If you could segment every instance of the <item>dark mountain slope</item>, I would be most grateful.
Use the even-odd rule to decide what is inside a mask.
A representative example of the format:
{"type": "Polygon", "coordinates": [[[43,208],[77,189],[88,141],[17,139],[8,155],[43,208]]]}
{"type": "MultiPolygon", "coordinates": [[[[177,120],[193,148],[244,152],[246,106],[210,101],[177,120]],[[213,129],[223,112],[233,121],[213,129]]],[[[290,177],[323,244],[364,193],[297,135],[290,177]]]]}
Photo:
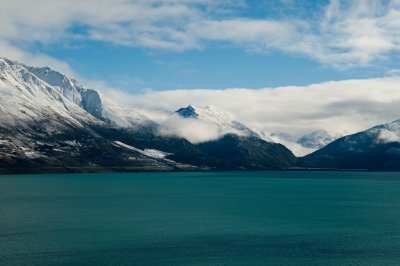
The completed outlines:
{"type": "Polygon", "coordinates": [[[299,165],[304,167],[319,168],[355,169],[375,170],[394,171],[400,171],[400,144],[398,141],[398,136],[399,120],[398,121],[375,127],[363,132],[343,137],[335,141],[323,148],[299,160],[299,165]]]}

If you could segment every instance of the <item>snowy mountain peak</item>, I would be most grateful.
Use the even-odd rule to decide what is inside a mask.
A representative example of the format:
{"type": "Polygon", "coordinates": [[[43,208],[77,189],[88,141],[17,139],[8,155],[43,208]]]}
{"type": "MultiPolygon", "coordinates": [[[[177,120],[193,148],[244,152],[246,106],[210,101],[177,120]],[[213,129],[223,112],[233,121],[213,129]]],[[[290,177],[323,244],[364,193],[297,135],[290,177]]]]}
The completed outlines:
{"type": "Polygon", "coordinates": [[[3,124],[13,124],[17,123],[21,126],[40,122],[52,123],[52,127],[57,128],[57,123],[62,120],[64,125],[68,124],[80,127],[82,123],[91,122],[96,123],[95,119],[87,114],[88,113],[69,99],[63,96],[61,89],[52,86],[32,73],[25,65],[5,58],[1,58],[0,63],[0,98],[1,102],[0,107],[1,120],[3,124]]]}
{"type": "Polygon", "coordinates": [[[22,67],[24,65],[20,64],[19,64],[16,62],[3,57],[0,57],[0,74],[3,78],[6,74],[14,74],[11,72],[18,72],[24,70],[26,71],[27,70],[22,67]]]}
{"type": "Polygon", "coordinates": [[[102,113],[103,107],[99,93],[97,91],[85,88],[75,80],[69,77],[47,67],[26,67],[30,72],[53,87],[59,90],[61,94],[97,118],[104,121],[106,120],[102,113]]]}
{"type": "Polygon", "coordinates": [[[98,119],[105,121],[105,117],[102,115],[103,107],[100,97],[97,91],[85,88],[75,80],[47,67],[39,67],[41,68],[27,66],[23,64],[3,58],[0,62],[1,67],[0,71],[4,80],[7,80],[22,84],[27,90],[31,90],[35,85],[46,90],[46,92],[50,94],[58,101],[60,100],[65,101],[65,98],[71,101],[98,119]]]}
{"type": "Polygon", "coordinates": [[[28,70],[35,75],[49,84],[55,87],[58,87],[64,90],[79,90],[86,89],[74,79],[69,77],[68,76],[63,74],[48,67],[27,67],[28,70]]]}
{"type": "Polygon", "coordinates": [[[4,67],[6,65],[12,65],[18,63],[14,61],[7,58],[3,57],[0,56],[0,67],[4,67]]]}
{"type": "Polygon", "coordinates": [[[177,113],[177,114],[185,118],[196,118],[200,115],[196,112],[196,108],[194,106],[190,105],[186,106],[188,107],[181,108],[175,112],[177,113]]]}
{"type": "Polygon", "coordinates": [[[197,118],[203,120],[207,120],[217,124],[226,123],[231,123],[234,121],[234,117],[230,114],[214,106],[207,106],[203,108],[196,107],[192,105],[188,105],[187,107],[178,109],[176,113],[182,117],[187,118],[197,118]]]}
{"type": "Polygon", "coordinates": [[[260,137],[257,133],[242,123],[234,119],[232,115],[214,106],[207,106],[203,108],[196,107],[192,105],[188,105],[187,107],[181,108],[174,113],[179,116],[186,119],[195,119],[201,123],[210,125],[214,129],[216,128],[220,135],[229,134],[229,133],[238,135],[256,137],[260,137]]]}
{"type": "Polygon", "coordinates": [[[61,112],[66,113],[79,113],[79,117],[83,118],[87,113],[93,116],[90,120],[94,118],[118,127],[134,128],[140,125],[153,125],[154,123],[144,116],[130,109],[122,107],[112,101],[112,100],[102,97],[98,91],[87,88],[80,84],[75,80],[63,74],[48,67],[32,67],[4,58],[0,58],[0,90],[0,94],[8,104],[12,103],[17,106],[10,106],[5,109],[5,102],[2,110],[6,113],[13,113],[13,116],[21,116],[21,111],[18,105],[32,105],[29,109],[39,108],[41,113],[61,112]],[[11,112],[14,108],[16,112],[11,112]],[[58,111],[53,110],[55,107],[58,111]]]}

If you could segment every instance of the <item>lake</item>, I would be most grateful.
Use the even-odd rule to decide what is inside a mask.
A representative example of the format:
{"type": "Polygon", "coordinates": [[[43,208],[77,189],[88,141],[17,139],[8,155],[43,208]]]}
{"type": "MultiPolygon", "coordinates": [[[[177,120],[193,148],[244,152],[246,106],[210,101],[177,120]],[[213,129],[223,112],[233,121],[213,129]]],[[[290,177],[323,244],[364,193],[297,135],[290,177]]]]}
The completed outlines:
{"type": "Polygon", "coordinates": [[[201,172],[197,173],[126,173],[92,174],[8,175],[0,176],[0,265],[203,265],[400,265],[400,173],[322,172],[201,172]]]}

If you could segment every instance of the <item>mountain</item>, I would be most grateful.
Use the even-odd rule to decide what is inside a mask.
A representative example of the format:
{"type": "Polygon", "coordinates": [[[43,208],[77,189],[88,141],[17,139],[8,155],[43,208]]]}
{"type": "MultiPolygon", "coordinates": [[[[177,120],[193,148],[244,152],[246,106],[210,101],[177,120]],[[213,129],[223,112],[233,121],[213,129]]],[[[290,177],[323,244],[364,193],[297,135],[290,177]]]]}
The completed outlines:
{"type": "Polygon", "coordinates": [[[365,131],[337,139],[323,148],[303,158],[299,162],[301,166],[315,168],[355,169],[374,170],[400,170],[400,119],[393,122],[376,126],[365,131]]]}
{"type": "Polygon", "coordinates": [[[211,169],[224,170],[275,170],[289,168],[295,164],[296,158],[291,151],[284,146],[280,144],[268,142],[256,137],[248,137],[231,134],[227,134],[217,139],[196,144],[194,145],[198,153],[186,153],[186,152],[174,154],[171,158],[184,163],[210,167],[211,169]]]}
{"type": "Polygon", "coordinates": [[[34,68],[0,57],[0,166],[3,172],[15,168],[33,169],[38,172],[40,168],[52,168],[56,171],[98,167],[125,167],[138,170],[170,170],[187,167],[158,156],[153,156],[155,152],[150,153],[143,149],[130,149],[123,145],[117,145],[118,135],[130,134],[131,138],[136,135],[144,135],[151,131],[156,124],[137,112],[120,107],[109,100],[105,101],[99,92],[84,87],[72,79],[48,68],[34,68]]]}
{"type": "Polygon", "coordinates": [[[139,126],[155,125],[152,121],[143,115],[131,109],[125,108],[114,103],[110,100],[104,97],[101,97],[99,92],[95,90],[89,89],[80,84],[75,80],[47,67],[38,68],[32,67],[26,67],[31,73],[57,90],[65,97],[95,117],[103,121],[119,127],[132,128],[139,126]]]}
{"type": "Polygon", "coordinates": [[[215,107],[210,107],[200,108],[189,105],[187,107],[181,108],[174,113],[172,118],[166,121],[169,126],[173,120],[177,116],[182,119],[181,123],[175,124],[178,128],[174,131],[180,133],[190,139],[195,133],[204,134],[201,130],[194,130],[194,128],[197,122],[206,127],[206,131],[216,130],[216,134],[206,135],[209,139],[197,142],[194,146],[201,152],[193,158],[193,154],[177,154],[171,157],[175,160],[197,165],[206,165],[213,168],[222,170],[237,169],[279,169],[291,167],[295,163],[296,158],[291,151],[281,144],[274,143],[263,138],[259,133],[242,123],[234,119],[233,116],[215,107]],[[189,134],[182,129],[188,124],[189,134]]]}
{"type": "Polygon", "coordinates": [[[196,109],[192,107],[186,109],[188,119],[201,120],[216,127],[219,134],[215,139],[201,143],[193,143],[178,135],[159,134],[161,126],[134,110],[118,105],[97,91],[83,86],[74,79],[46,67],[32,67],[0,57],[0,173],[31,172],[72,172],[95,171],[159,171],[219,169],[223,170],[246,169],[280,169],[292,166],[296,159],[291,152],[281,145],[264,141],[247,127],[216,108],[196,109]],[[190,114],[191,108],[196,110],[190,114]]]}
{"type": "Polygon", "coordinates": [[[174,113],[183,118],[189,119],[193,119],[207,124],[215,128],[220,136],[230,133],[243,136],[254,137],[260,137],[257,133],[242,123],[234,119],[233,116],[213,106],[208,106],[204,108],[195,107],[191,105],[186,106],[188,107],[181,108],[174,113]]]}
{"type": "Polygon", "coordinates": [[[337,139],[339,136],[330,134],[326,131],[324,130],[318,130],[311,133],[305,135],[298,139],[296,142],[306,148],[311,148],[309,149],[317,150],[322,148],[333,141],[337,139]]]}
{"type": "Polygon", "coordinates": [[[73,79],[47,67],[41,68],[29,67],[24,65],[4,58],[0,58],[0,80],[2,87],[1,94],[2,92],[2,113],[7,114],[1,122],[8,122],[6,117],[10,117],[9,121],[16,118],[24,120],[40,119],[45,120],[47,116],[56,114],[65,119],[73,121],[78,124],[81,120],[94,123],[101,121],[120,127],[134,128],[138,126],[144,126],[151,125],[154,123],[144,116],[132,110],[124,108],[101,96],[98,91],[86,88],[73,79]],[[53,112],[48,112],[49,106],[53,112]]]}
{"type": "Polygon", "coordinates": [[[0,93],[1,99],[0,114],[2,126],[10,125],[27,126],[29,122],[42,123],[49,126],[48,130],[56,129],[58,127],[67,126],[82,127],[87,123],[98,123],[94,117],[87,115],[87,112],[75,104],[74,102],[63,96],[63,91],[59,88],[54,88],[37,77],[21,64],[2,58],[0,58],[0,84],[1,88],[0,93]],[[56,122],[48,125],[49,121],[56,122]]]}
{"type": "Polygon", "coordinates": [[[326,131],[322,130],[318,130],[311,133],[305,135],[297,139],[293,136],[289,134],[285,133],[269,133],[259,130],[252,128],[255,132],[265,140],[268,141],[282,144],[291,150],[296,156],[301,157],[310,154],[315,151],[325,146],[339,137],[340,136],[331,134],[326,131]]]}

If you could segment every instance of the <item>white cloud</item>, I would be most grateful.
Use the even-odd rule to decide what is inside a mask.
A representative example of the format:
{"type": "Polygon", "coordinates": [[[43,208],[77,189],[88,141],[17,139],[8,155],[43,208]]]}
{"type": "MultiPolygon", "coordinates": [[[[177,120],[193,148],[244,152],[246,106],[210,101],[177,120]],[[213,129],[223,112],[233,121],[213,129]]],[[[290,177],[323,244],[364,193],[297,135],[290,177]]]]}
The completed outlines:
{"type": "Polygon", "coordinates": [[[271,137],[271,139],[273,142],[282,144],[283,145],[293,152],[295,155],[300,157],[311,153],[315,151],[315,149],[313,149],[307,148],[299,144],[295,141],[293,139],[293,141],[278,137],[279,136],[275,136],[271,137]]]}
{"type": "MultiPolygon", "coordinates": [[[[389,53],[398,53],[400,49],[400,3],[394,0],[349,1],[341,0],[333,0],[323,9],[314,9],[320,13],[307,20],[302,16],[295,18],[259,18],[243,17],[236,9],[246,9],[245,1],[226,0],[222,1],[196,0],[185,1],[181,0],[134,0],[87,0],[83,1],[59,0],[38,0],[34,1],[16,0],[12,1],[0,0],[0,24],[3,28],[0,32],[0,42],[6,42],[24,51],[33,43],[49,44],[55,42],[67,42],[71,40],[96,40],[126,46],[179,51],[190,49],[203,49],[210,42],[222,42],[242,46],[248,50],[265,52],[271,49],[309,57],[324,63],[338,67],[365,66],[390,59],[389,53]],[[74,30],[78,27],[79,31],[74,30]]],[[[282,1],[288,4],[283,7],[293,6],[291,1],[282,1]]]]}
{"type": "Polygon", "coordinates": [[[384,60],[389,52],[399,52],[400,35],[398,28],[400,25],[400,12],[398,4],[393,1],[383,1],[379,0],[365,1],[360,0],[350,1],[332,0],[326,9],[325,14],[321,20],[316,30],[308,36],[313,42],[307,42],[301,41],[299,52],[303,52],[320,61],[340,66],[367,65],[380,60],[384,60]]]}
{"type": "Polygon", "coordinates": [[[395,120],[400,118],[398,107],[400,103],[400,78],[383,78],[381,79],[351,80],[334,82],[329,82],[302,87],[300,86],[258,89],[243,89],[207,90],[203,89],[191,90],[151,91],[143,94],[131,95],[115,91],[105,92],[108,97],[112,97],[122,104],[136,109],[159,122],[164,120],[170,112],[191,104],[198,106],[214,105],[233,114],[237,120],[241,121],[248,125],[262,129],[268,132],[285,132],[297,137],[310,132],[321,129],[331,133],[346,134],[364,130],[375,125],[395,120]]]}
{"type": "Polygon", "coordinates": [[[378,136],[377,141],[380,142],[386,143],[395,142],[400,142],[400,135],[396,132],[391,131],[386,129],[380,129],[378,132],[378,136]]]}
{"type": "Polygon", "coordinates": [[[193,143],[198,143],[216,139],[222,135],[218,130],[217,126],[200,120],[188,118],[182,118],[177,115],[172,115],[165,120],[161,122],[161,125],[159,133],[166,136],[179,136],[184,138],[193,143]]]}
{"type": "Polygon", "coordinates": [[[227,20],[209,20],[193,23],[189,25],[189,31],[195,35],[197,39],[201,39],[211,41],[221,41],[230,42],[238,44],[242,44],[262,50],[270,48],[277,48],[282,45],[286,45],[292,41],[298,34],[297,32],[303,23],[292,21],[282,21],[282,22],[271,20],[241,19],[229,19],[227,20]]]}
{"type": "Polygon", "coordinates": [[[400,69],[391,69],[387,71],[386,71],[385,75],[391,77],[400,77],[400,69]]]}

